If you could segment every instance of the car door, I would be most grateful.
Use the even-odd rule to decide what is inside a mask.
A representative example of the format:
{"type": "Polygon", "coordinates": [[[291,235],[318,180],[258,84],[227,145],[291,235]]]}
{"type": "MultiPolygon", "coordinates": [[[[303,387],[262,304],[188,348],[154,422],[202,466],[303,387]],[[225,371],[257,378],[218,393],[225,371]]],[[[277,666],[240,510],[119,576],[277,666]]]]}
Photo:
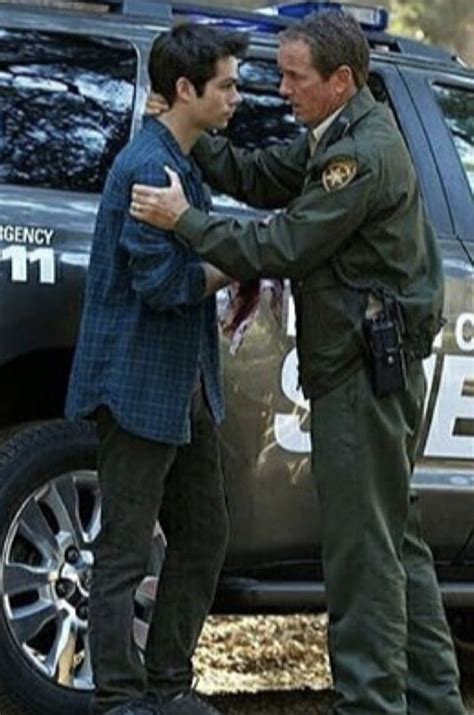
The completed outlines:
{"type": "Polygon", "coordinates": [[[445,314],[446,324],[436,341],[434,353],[425,364],[429,387],[425,433],[416,478],[424,497],[424,526],[439,563],[440,574],[448,574],[474,562],[474,274],[473,266],[474,230],[474,79],[465,72],[438,68],[406,67],[401,73],[419,118],[447,205],[451,225],[447,230],[435,223],[442,254],[446,280],[445,314]]]}

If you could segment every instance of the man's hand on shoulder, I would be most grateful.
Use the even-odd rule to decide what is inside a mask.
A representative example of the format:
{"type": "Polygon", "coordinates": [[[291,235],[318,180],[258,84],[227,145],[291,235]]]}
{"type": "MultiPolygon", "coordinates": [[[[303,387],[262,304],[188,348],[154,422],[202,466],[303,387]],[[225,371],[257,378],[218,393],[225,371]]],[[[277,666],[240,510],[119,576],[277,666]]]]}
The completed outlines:
{"type": "Polygon", "coordinates": [[[134,184],[132,190],[132,199],[130,209],[131,216],[137,220],[165,230],[173,230],[184,212],[190,207],[185,195],[178,174],[169,168],[164,168],[170,180],[170,186],[165,188],[159,188],[141,184],[134,184]]]}
{"type": "Polygon", "coordinates": [[[168,103],[165,98],[161,95],[152,91],[150,91],[147,97],[145,107],[144,113],[149,116],[153,116],[158,117],[165,112],[170,108],[168,103]]]}

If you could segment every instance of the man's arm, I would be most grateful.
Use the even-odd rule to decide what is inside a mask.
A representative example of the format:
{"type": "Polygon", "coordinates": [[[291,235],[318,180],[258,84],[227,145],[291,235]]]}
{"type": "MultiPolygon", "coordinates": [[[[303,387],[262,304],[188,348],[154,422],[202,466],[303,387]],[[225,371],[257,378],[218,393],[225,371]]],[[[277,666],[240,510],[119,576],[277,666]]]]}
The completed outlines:
{"type": "MultiPolygon", "coordinates": [[[[260,150],[251,151],[234,147],[229,140],[204,133],[195,144],[192,154],[202,170],[205,179],[215,190],[229,195],[254,207],[271,209],[283,208],[300,193],[305,179],[307,162],[309,158],[309,151],[307,134],[302,135],[294,141],[260,150]]],[[[149,92],[145,113],[158,116],[169,108],[166,101],[160,94],[149,92]]]]}
{"type": "Polygon", "coordinates": [[[243,221],[222,217],[212,217],[189,206],[183,194],[177,175],[170,171],[171,187],[163,190],[134,187],[132,213],[140,220],[172,229],[186,240],[205,259],[226,273],[243,280],[261,276],[285,277],[301,279],[327,261],[358,229],[375,205],[379,189],[377,176],[371,163],[367,161],[358,164],[355,157],[348,162],[346,150],[343,156],[350,179],[341,178],[341,162],[329,163],[313,173],[302,195],[289,206],[287,211],[277,215],[269,221],[243,221]]]}
{"type": "Polygon", "coordinates": [[[306,166],[309,156],[307,138],[304,134],[288,145],[280,145],[261,150],[250,151],[234,147],[228,140],[222,137],[212,137],[206,134],[201,137],[195,145],[192,154],[202,170],[206,181],[213,189],[229,195],[254,207],[271,209],[284,207],[301,192],[306,173],[306,166]]]}

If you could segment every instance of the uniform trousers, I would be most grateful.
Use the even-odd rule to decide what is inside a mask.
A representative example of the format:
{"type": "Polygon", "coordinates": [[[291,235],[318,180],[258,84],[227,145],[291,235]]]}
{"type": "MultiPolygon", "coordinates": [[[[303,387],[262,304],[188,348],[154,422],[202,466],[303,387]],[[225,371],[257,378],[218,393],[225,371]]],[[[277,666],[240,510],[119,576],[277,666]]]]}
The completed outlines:
{"type": "Polygon", "coordinates": [[[430,551],[421,535],[418,500],[410,485],[422,421],[426,385],[421,362],[409,365],[408,390],[379,398],[374,395],[365,368],[360,369],[337,388],[311,402],[311,431],[313,446],[313,470],[321,506],[323,559],[329,620],[328,643],[336,696],[332,715],[465,715],[459,689],[459,677],[453,645],[443,609],[430,551]]]}
{"type": "Polygon", "coordinates": [[[102,528],[94,547],[94,564],[90,603],[90,640],[95,690],[91,712],[98,715],[146,692],[172,695],[189,688],[192,680],[191,658],[205,618],[211,606],[224,557],[228,533],[228,517],[218,451],[216,429],[200,388],[192,399],[192,440],[189,445],[175,446],[144,439],[121,429],[107,408],[101,407],[97,412],[99,443],[98,471],[102,498],[102,528]],[[148,570],[153,534],[158,518],[166,538],[166,553],[159,580],[156,600],[144,657],[139,654],[133,638],[134,593],[148,570]]]}

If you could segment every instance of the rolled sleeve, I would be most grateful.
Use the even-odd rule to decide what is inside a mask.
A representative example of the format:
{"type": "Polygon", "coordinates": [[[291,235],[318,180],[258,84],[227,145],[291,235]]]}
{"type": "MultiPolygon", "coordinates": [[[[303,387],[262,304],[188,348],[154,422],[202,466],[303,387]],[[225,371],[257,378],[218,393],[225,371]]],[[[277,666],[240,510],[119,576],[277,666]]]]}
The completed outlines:
{"type": "MultiPolygon", "coordinates": [[[[172,233],[151,227],[128,216],[124,223],[120,238],[120,245],[127,255],[132,287],[144,302],[156,311],[178,308],[198,303],[205,298],[206,279],[205,272],[195,252],[181,241],[177,240],[172,233]]],[[[168,182],[163,170],[154,164],[147,164],[133,177],[133,182],[157,186],[166,186],[168,182]]]]}
{"type": "Polygon", "coordinates": [[[131,285],[142,300],[155,310],[164,310],[197,303],[205,297],[205,274],[203,266],[193,257],[190,249],[177,242],[171,235],[128,218],[121,236],[121,244],[128,254],[128,265],[131,272],[131,285]]]}

